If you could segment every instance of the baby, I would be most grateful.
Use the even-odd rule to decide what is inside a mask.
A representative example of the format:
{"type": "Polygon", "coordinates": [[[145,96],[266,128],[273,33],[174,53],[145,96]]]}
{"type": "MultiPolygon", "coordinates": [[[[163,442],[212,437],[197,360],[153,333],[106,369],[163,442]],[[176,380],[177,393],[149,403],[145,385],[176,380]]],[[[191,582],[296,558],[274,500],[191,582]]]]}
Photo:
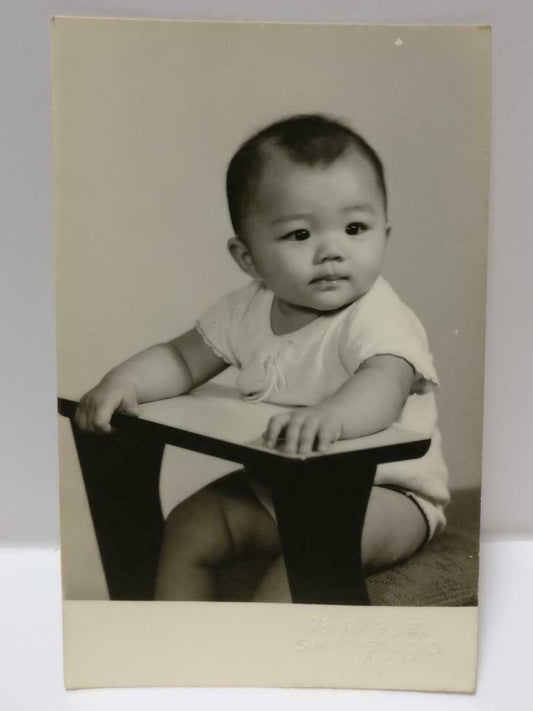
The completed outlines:
{"type": "MultiPolygon", "coordinates": [[[[139,403],[183,394],[233,365],[240,370],[237,384],[246,400],[273,402],[291,408],[271,419],[263,436],[267,446],[305,455],[316,449],[325,452],[334,441],[372,434],[396,422],[433,438],[428,453],[421,459],[379,466],[366,513],[361,545],[363,567],[369,572],[391,566],[407,558],[446,524],[443,509],[448,501],[447,472],[441,451],[433,389],[438,383],[423,326],[380,275],[390,231],[384,170],[379,157],[362,137],[343,124],[320,115],[300,115],[274,123],[247,140],[232,158],[227,173],[227,198],[235,235],[227,242],[232,258],[253,281],[215,304],[192,329],[168,343],[152,346],[113,369],[81,401],[75,420],[84,431],[109,432],[113,411],[137,415],[139,403]]],[[[234,561],[254,556],[268,558],[270,565],[253,598],[258,601],[290,601],[290,595],[269,488],[249,471],[229,474],[193,495],[173,510],[167,519],[156,587],[158,599],[185,600],[217,600],[217,571],[234,561]]]]}

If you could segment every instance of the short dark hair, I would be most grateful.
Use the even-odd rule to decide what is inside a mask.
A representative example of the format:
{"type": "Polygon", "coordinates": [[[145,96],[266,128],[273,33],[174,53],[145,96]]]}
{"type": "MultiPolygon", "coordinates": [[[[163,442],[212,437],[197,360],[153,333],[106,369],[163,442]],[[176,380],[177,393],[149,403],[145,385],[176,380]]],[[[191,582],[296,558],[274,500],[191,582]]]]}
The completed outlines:
{"type": "Polygon", "coordinates": [[[226,175],[226,190],[231,222],[236,235],[241,237],[242,229],[242,220],[263,161],[262,150],[265,146],[271,145],[283,149],[291,159],[298,163],[313,166],[321,163],[327,165],[338,159],[350,146],[359,151],[373,166],[384,201],[387,210],[387,191],[383,164],[377,153],[360,135],[338,120],[319,114],[303,114],[289,117],[269,125],[252,136],[240,146],[230,161],[226,175]]]}

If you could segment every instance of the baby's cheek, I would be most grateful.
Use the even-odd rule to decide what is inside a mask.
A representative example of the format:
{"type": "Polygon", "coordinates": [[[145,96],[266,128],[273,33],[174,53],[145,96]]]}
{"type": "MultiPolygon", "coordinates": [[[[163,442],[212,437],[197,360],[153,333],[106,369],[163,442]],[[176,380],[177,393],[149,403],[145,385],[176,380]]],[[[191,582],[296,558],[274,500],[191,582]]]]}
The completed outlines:
{"type": "Polygon", "coordinates": [[[373,285],[377,278],[381,274],[382,264],[381,260],[377,260],[369,258],[358,265],[358,284],[363,291],[367,293],[373,285]]]}

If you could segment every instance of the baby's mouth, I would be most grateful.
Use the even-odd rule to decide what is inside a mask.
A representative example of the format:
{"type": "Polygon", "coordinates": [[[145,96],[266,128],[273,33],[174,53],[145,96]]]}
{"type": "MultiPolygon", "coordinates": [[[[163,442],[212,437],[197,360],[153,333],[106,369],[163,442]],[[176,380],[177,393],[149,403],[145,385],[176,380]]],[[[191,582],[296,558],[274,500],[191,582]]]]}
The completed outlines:
{"type": "Polygon", "coordinates": [[[313,278],[310,283],[319,283],[336,282],[342,280],[346,280],[348,277],[336,274],[326,274],[313,278]]]}

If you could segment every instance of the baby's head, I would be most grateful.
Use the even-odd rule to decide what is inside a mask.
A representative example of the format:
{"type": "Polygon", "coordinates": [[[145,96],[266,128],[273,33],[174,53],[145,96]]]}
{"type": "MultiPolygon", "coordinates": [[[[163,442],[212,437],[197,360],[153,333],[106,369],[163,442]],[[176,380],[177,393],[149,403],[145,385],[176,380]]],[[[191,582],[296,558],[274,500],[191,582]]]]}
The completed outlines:
{"type": "Polygon", "coordinates": [[[319,115],[299,115],[274,123],[253,136],[240,147],[229,164],[226,181],[229,210],[236,237],[229,241],[230,252],[242,269],[255,278],[261,278],[285,304],[321,311],[337,309],[358,299],[368,291],[381,271],[387,235],[387,197],[383,166],[379,156],[363,138],[339,122],[319,115]]]}

